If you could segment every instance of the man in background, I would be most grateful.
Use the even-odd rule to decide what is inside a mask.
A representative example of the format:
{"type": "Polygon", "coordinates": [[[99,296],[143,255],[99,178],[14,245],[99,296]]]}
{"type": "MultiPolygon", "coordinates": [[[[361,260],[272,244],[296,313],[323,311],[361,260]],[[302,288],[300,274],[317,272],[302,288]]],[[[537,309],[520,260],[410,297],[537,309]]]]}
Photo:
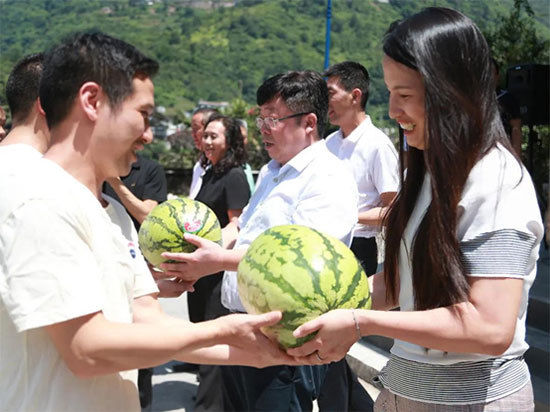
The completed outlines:
{"type": "Polygon", "coordinates": [[[375,236],[380,232],[384,215],[397,193],[399,182],[398,154],[390,139],[380,130],[373,125],[371,119],[365,112],[369,89],[370,78],[367,70],[359,63],[348,61],[331,66],[325,73],[329,94],[329,122],[341,128],[326,138],[327,148],[335,155],[346,163],[352,170],[359,193],[358,210],[358,221],[355,227],[351,248],[368,276],[376,272],[378,253],[375,236]]]}
{"type": "Polygon", "coordinates": [[[8,172],[13,173],[22,168],[28,166],[29,161],[39,159],[48,148],[50,141],[50,134],[46,121],[45,114],[40,104],[39,97],[39,85],[43,69],[43,53],[27,55],[16,63],[9,76],[6,85],[6,95],[12,118],[12,127],[8,135],[0,144],[0,167],[4,175],[8,172]]]}

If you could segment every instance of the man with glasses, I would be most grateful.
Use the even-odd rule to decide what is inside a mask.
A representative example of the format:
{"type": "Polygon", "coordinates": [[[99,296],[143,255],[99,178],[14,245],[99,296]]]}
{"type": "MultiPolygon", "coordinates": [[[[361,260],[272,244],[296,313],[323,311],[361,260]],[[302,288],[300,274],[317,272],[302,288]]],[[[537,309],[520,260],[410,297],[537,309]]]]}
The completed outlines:
{"type": "MultiPolygon", "coordinates": [[[[342,162],[329,152],[322,138],[327,118],[328,94],[326,83],[318,73],[311,71],[281,73],[266,80],[257,91],[257,102],[260,107],[260,116],[255,120],[261,132],[265,148],[272,160],[261,169],[255,193],[241,215],[238,225],[230,224],[224,228],[225,247],[191,235],[185,238],[199,247],[192,254],[164,253],[165,257],[181,262],[162,265],[170,276],[176,276],[192,281],[209,274],[225,270],[221,295],[222,303],[232,312],[244,312],[237,290],[236,269],[250,243],[265,230],[274,226],[286,224],[297,224],[311,227],[340,239],[349,245],[357,218],[357,189],[352,175],[342,162]]],[[[326,370],[326,365],[292,367],[288,366],[259,369],[247,367],[222,367],[223,389],[226,410],[312,410],[312,399],[316,398],[326,370]]]]}

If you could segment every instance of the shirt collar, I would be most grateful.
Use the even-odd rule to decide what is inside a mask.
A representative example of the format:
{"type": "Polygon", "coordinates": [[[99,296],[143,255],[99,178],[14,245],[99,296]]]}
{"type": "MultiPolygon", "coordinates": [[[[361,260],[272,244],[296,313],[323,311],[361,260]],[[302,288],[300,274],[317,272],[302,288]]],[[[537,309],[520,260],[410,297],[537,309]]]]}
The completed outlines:
{"type": "Polygon", "coordinates": [[[372,125],[372,122],[369,115],[366,115],[366,117],[348,136],[344,139],[340,128],[340,138],[346,141],[348,141],[352,143],[357,143],[357,142],[364,134],[364,130],[368,128],[372,125]]]}
{"type": "Polygon", "coordinates": [[[276,173],[278,172],[279,175],[288,173],[288,169],[295,169],[298,173],[302,172],[317,155],[321,151],[326,147],[324,140],[319,140],[304,149],[297,154],[284,165],[282,167],[279,163],[272,159],[268,164],[268,168],[271,172],[276,173]]]}

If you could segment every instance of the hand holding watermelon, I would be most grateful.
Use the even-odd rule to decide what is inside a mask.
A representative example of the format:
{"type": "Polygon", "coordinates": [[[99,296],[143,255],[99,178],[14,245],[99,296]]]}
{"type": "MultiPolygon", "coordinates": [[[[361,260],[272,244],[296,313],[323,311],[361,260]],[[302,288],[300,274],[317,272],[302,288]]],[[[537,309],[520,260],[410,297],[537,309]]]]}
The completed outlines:
{"type": "Polygon", "coordinates": [[[336,309],[307,322],[296,329],[293,334],[298,339],[309,335],[315,332],[315,337],[298,347],[286,350],[289,355],[304,359],[307,363],[318,364],[321,357],[322,363],[339,361],[346,355],[350,348],[360,338],[360,333],[357,329],[359,324],[355,322],[363,312],[358,310],[352,312],[352,309],[336,309]]]}
{"type": "Polygon", "coordinates": [[[305,363],[290,356],[280,349],[278,345],[267,338],[260,330],[262,328],[272,326],[279,322],[282,316],[281,312],[270,312],[260,315],[238,314],[228,315],[217,319],[213,321],[218,323],[220,338],[220,342],[228,344],[232,360],[241,365],[260,367],[264,367],[283,364],[290,365],[296,365],[305,363]]]}
{"type": "Polygon", "coordinates": [[[189,282],[194,282],[204,276],[219,272],[225,269],[223,265],[226,249],[222,248],[219,244],[192,234],[185,233],[184,236],[185,241],[197,248],[191,253],[181,253],[165,252],[160,255],[167,261],[159,266],[167,274],[171,276],[175,276],[189,282]]]}
{"type": "Polygon", "coordinates": [[[157,267],[167,259],[162,256],[162,252],[192,252],[196,249],[196,245],[186,240],[183,234],[190,233],[209,240],[220,245],[222,240],[220,224],[214,212],[203,203],[187,198],[174,198],[160,204],[154,208],[141,225],[138,236],[140,249],[148,262],[157,267]]]}

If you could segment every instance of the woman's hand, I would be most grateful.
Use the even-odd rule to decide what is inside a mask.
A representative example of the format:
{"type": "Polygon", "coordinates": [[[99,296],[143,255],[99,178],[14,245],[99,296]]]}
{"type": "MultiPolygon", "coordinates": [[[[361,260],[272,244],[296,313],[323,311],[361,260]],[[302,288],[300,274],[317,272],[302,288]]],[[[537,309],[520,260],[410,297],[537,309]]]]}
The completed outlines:
{"type": "Polygon", "coordinates": [[[337,309],[324,314],[304,324],[296,329],[293,334],[297,338],[305,336],[313,332],[317,331],[316,336],[311,340],[296,348],[288,349],[287,352],[290,356],[298,357],[309,364],[315,364],[326,363],[340,360],[346,355],[352,345],[358,340],[359,336],[356,326],[354,312],[350,309],[337,309]]]}

